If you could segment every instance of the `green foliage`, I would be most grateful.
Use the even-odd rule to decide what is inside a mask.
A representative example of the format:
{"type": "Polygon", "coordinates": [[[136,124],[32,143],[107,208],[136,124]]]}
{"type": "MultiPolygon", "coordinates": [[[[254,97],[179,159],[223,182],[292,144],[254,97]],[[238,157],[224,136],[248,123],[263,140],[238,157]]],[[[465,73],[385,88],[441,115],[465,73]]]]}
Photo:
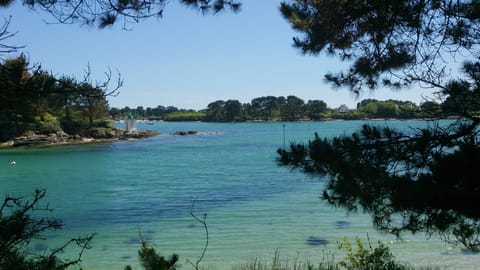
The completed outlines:
{"type": "Polygon", "coordinates": [[[318,55],[323,52],[337,56],[342,60],[348,60],[351,65],[346,71],[335,74],[329,74],[324,77],[335,86],[346,86],[356,93],[361,92],[363,88],[375,89],[383,85],[398,88],[419,80],[433,80],[446,75],[442,68],[445,63],[440,55],[445,54],[461,54],[465,55],[478,49],[478,15],[472,13],[478,10],[476,0],[455,2],[445,1],[397,1],[393,0],[376,2],[348,0],[344,1],[325,0],[311,1],[298,0],[281,3],[281,12],[295,30],[300,32],[301,36],[294,38],[294,45],[306,54],[318,55]]]}
{"type": "MultiPolygon", "coordinates": [[[[172,254],[168,259],[158,254],[154,248],[147,244],[140,235],[140,237],[142,240],[142,246],[138,253],[138,257],[141,264],[144,270],[176,270],[177,264],[179,257],[177,254],[172,254]]],[[[123,269],[127,270],[131,270],[133,269],[129,264],[123,269]]]]}
{"type": "Polygon", "coordinates": [[[242,104],[237,100],[227,100],[225,103],[225,120],[231,122],[241,121],[242,119],[242,109],[243,111],[242,104]]]}
{"type": "Polygon", "coordinates": [[[344,260],[336,261],[331,254],[325,253],[322,261],[318,264],[314,264],[308,261],[304,262],[296,259],[291,262],[281,260],[279,251],[277,249],[271,263],[266,263],[258,259],[255,259],[249,263],[234,266],[231,270],[284,270],[288,269],[297,270],[410,270],[421,269],[425,270],[437,268],[425,267],[418,268],[397,262],[387,246],[380,242],[377,247],[373,247],[370,243],[367,249],[360,239],[356,237],[356,248],[349,241],[345,239],[339,242],[339,249],[346,251],[346,256],[344,260]]]}
{"type": "Polygon", "coordinates": [[[393,118],[408,119],[424,117],[429,117],[429,114],[424,113],[420,113],[421,109],[415,104],[411,102],[407,101],[389,100],[385,101],[380,101],[373,99],[367,99],[362,101],[357,104],[357,111],[364,113],[365,117],[372,118],[393,118]]]}
{"type": "Polygon", "coordinates": [[[28,130],[46,134],[64,130],[68,133],[78,134],[94,126],[95,122],[108,117],[108,104],[105,97],[115,91],[107,93],[106,85],[95,87],[86,80],[80,82],[72,78],[63,77],[57,78],[46,72],[34,67],[30,67],[24,55],[20,55],[19,57],[5,60],[0,66],[0,142],[21,135],[28,130]]]}
{"type": "MultiPolygon", "coordinates": [[[[162,18],[165,7],[171,2],[168,0],[146,1],[124,0],[113,1],[101,0],[95,1],[97,8],[92,9],[92,3],[81,0],[71,0],[67,1],[55,0],[28,0],[23,2],[27,6],[33,10],[46,12],[61,23],[67,24],[78,23],[85,25],[95,25],[102,29],[113,25],[120,21],[124,28],[128,24],[136,23],[151,17],[162,18]]],[[[216,14],[226,9],[234,12],[238,12],[241,6],[240,2],[232,0],[182,0],[178,2],[183,5],[194,9],[204,14],[216,14]]],[[[7,6],[14,1],[8,0],[1,0],[0,7],[7,6]]]]}
{"type": "Polygon", "coordinates": [[[474,163],[479,162],[480,150],[479,130],[480,120],[480,64],[477,52],[480,50],[478,1],[356,1],[352,0],[340,1],[327,0],[309,1],[298,0],[281,3],[281,13],[302,36],[294,38],[294,45],[305,53],[314,54],[327,53],[351,64],[347,69],[336,74],[328,74],[324,77],[336,87],[347,87],[357,95],[366,88],[373,90],[381,86],[396,88],[417,84],[435,89],[440,100],[445,100],[444,105],[429,101],[422,104],[421,111],[406,103],[365,100],[357,108],[369,116],[392,117],[414,115],[422,117],[437,118],[453,114],[458,120],[446,125],[435,122],[424,128],[398,131],[387,127],[364,126],[359,132],[330,139],[317,136],[306,145],[291,145],[289,150],[279,149],[279,163],[325,178],[327,183],[322,197],[330,203],[353,211],[362,210],[371,214],[376,228],[399,236],[404,232],[425,232],[428,236],[439,235],[451,243],[461,244],[465,249],[480,251],[480,212],[471,207],[480,203],[480,185],[474,163]],[[444,72],[458,68],[451,60],[459,57],[466,60],[462,65],[462,72],[455,73],[444,72]]]}
{"type": "Polygon", "coordinates": [[[348,120],[356,120],[365,119],[367,118],[365,113],[361,111],[357,110],[352,110],[342,115],[338,116],[338,113],[337,116],[338,118],[348,120]]]}
{"type": "Polygon", "coordinates": [[[154,108],[147,107],[145,110],[141,105],[136,108],[129,108],[128,106],[120,109],[115,107],[110,109],[109,114],[113,120],[117,120],[126,119],[130,116],[135,116],[136,119],[162,120],[163,120],[165,116],[174,113],[178,112],[185,113],[193,113],[196,111],[190,110],[178,109],[177,107],[171,106],[165,107],[160,105],[154,108]]]}
{"type": "MultiPolygon", "coordinates": [[[[399,107],[398,114],[398,118],[403,119],[407,119],[420,118],[421,114],[420,115],[420,110],[417,108],[419,107],[414,104],[400,104],[399,107]]],[[[449,113],[445,114],[448,115],[448,114],[449,113]]]]}
{"type": "Polygon", "coordinates": [[[63,270],[80,263],[83,252],[91,247],[90,245],[93,235],[72,239],[59,248],[53,249],[49,252],[45,251],[40,254],[35,254],[28,251],[30,242],[37,239],[45,239],[44,234],[49,231],[61,229],[62,224],[58,219],[42,218],[35,218],[37,212],[52,211],[47,207],[42,206],[40,202],[46,194],[46,190],[36,190],[31,199],[24,197],[16,197],[6,196],[3,202],[0,206],[0,269],[33,270],[63,270]],[[61,259],[57,256],[64,251],[70,244],[75,244],[80,250],[77,258],[71,259],[61,259]]]}
{"type": "Polygon", "coordinates": [[[341,113],[336,109],[328,108],[326,102],[319,100],[310,100],[306,103],[302,103],[301,99],[290,97],[291,103],[287,107],[288,99],[284,97],[265,96],[252,99],[250,103],[241,104],[238,100],[218,100],[209,104],[205,110],[197,111],[181,109],[171,106],[168,107],[160,106],[153,108],[148,107],[145,109],[141,106],[134,109],[127,107],[121,109],[117,108],[111,108],[109,113],[111,117],[116,120],[125,119],[130,114],[134,114],[143,119],[173,121],[196,121],[221,122],[266,121],[322,120],[335,119],[353,120],[377,118],[388,118],[411,119],[439,117],[458,116],[458,113],[454,113],[451,109],[451,100],[436,106],[435,115],[425,107],[427,103],[422,103],[423,107],[420,107],[409,101],[389,100],[383,101],[368,99],[359,102],[356,110],[352,109],[345,113],[341,113]],[[293,105],[297,99],[301,101],[293,105]]]}
{"type": "Polygon", "coordinates": [[[60,123],[55,116],[47,112],[46,112],[41,116],[35,116],[34,121],[35,125],[33,125],[28,129],[38,131],[43,134],[54,133],[62,130],[60,123]]]}
{"type": "Polygon", "coordinates": [[[372,115],[376,115],[378,107],[376,103],[369,103],[359,108],[359,110],[360,110],[367,114],[372,115]]]}
{"type": "MultiPolygon", "coordinates": [[[[47,250],[37,254],[31,252],[30,243],[35,240],[46,240],[45,234],[52,230],[61,230],[62,224],[58,219],[39,217],[38,212],[51,212],[51,209],[46,206],[41,205],[41,201],[46,195],[46,190],[36,190],[31,198],[6,196],[2,204],[0,204],[0,269],[11,270],[9,269],[22,270],[63,270],[80,265],[81,259],[84,251],[91,248],[90,244],[93,238],[94,234],[84,237],[80,237],[72,239],[60,247],[52,249],[49,253],[47,250]],[[72,259],[63,259],[58,256],[73,244],[79,249],[78,256],[72,259]]],[[[168,259],[157,253],[154,248],[150,246],[142,239],[142,246],[138,253],[139,259],[141,264],[145,270],[175,270],[179,256],[173,253],[168,259]]],[[[124,269],[132,269],[129,265],[124,269]]]]}
{"type": "Polygon", "coordinates": [[[211,121],[215,122],[226,121],[225,110],[225,106],[226,102],[222,100],[218,100],[209,104],[208,103],[208,108],[206,112],[206,121],[211,121]]]}
{"type": "Polygon", "coordinates": [[[308,113],[308,117],[313,120],[318,120],[321,113],[327,110],[327,105],[324,101],[314,100],[309,100],[305,106],[305,112],[308,113]]]}
{"type": "Polygon", "coordinates": [[[424,232],[429,235],[438,234],[446,237],[453,236],[452,242],[461,244],[468,249],[478,251],[480,230],[480,212],[471,206],[480,203],[479,184],[475,176],[477,174],[474,163],[480,162],[480,149],[478,145],[478,137],[452,136],[450,129],[462,130],[464,134],[470,134],[475,127],[475,123],[467,121],[443,128],[434,133],[429,129],[411,130],[407,133],[386,127],[381,128],[365,125],[360,132],[331,139],[322,139],[316,134],[314,139],[308,145],[292,144],[289,151],[279,149],[279,162],[315,175],[328,176],[323,198],[333,205],[344,207],[350,211],[365,210],[372,214],[375,228],[398,235],[405,231],[416,232],[424,232]],[[453,146],[447,150],[436,147],[446,143],[453,146]]]}
{"type": "Polygon", "coordinates": [[[207,108],[206,112],[205,121],[216,122],[236,122],[244,120],[244,109],[241,103],[237,100],[229,100],[225,101],[221,100],[217,100],[217,101],[210,103],[207,108]]]}
{"type": "Polygon", "coordinates": [[[178,260],[178,255],[174,254],[167,259],[157,253],[154,248],[149,246],[143,240],[141,249],[139,252],[139,258],[141,263],[145,270],[176,270],[176,264],[178,260]]]}
{"type": "Polygon", "coordinates": [[[428,117],[436,117],[438,118],[442,116],[442,109],[441,105],[434,101],[427,101],[419,105],[422,111],[423,115],[427,116],[428,117]]]}
{"type": "Polygon", "coordinates": [[[170,113],[164,116],[163,119],[165,121],[202,121],[206,118],[206,113],[202,112],[193,112],[185,111],[183,112],[176,112],[170,113]]]}
{"type": "Polygon", "coordinates": [[[35,130],[40,132],[41,134],[45,134],[54,133],[62,130],[61,126],[59,121],[39,121],[37,125],[32,128],[31,129],[31,130],[35,130]]]}
{"type": "Polygon", "coordinates": [[[56,122],[57,120],[57,118],[48,112],[45,112],[41,117],[39,116],[35,117],[35,120],[49,122],[56,122]]]}
{"type": "Polygon", "coordinates": [[[361,239],[357,237],[355,240],[356,246],[356,250],[347,239],[343,239],[338,245],[339,249],[347,251],[345,260],[338,262],[341,266],[348,270],[405,270],[410,268],[396,262],[393,255],[385,244],[378,242],[378,245],[374,249],[369,242],[369,247],[365,248],[361,239]]]}
{"type": "Polygon", "coordinates": [[[391,102],[382,102],[377,105],[377,115],[387,118],[393,118],[397,117],[398,112],[397,114],[398,107],[397,105],[391,102]]]}
{"type": "Polygon", "coordinates": [[[400,110],[398,105],[394,102],[390,101],[372,101],[366,102],[358,105],[358,110],[364,113],[370,117],[373,118],[394,118],[398,117],[399,113],[400,110]]]}
{"type": "Polygon", "coordinates": [[[115,128],[115,122],[113,120],[109,119],[99,119],[94,122],[94,126],[97,127],[111,128],[115,128]]]}
{"type": "Polygon", "coordinates": [[[260,97],[252,99],[250,103],[242,104],[236,100],[218,100],[209,104],[206,110],[206,114],[205,121],[218,122],[260,121],[280,121],[278,120],[295,121],[301,119],[311,119],[318,120],[322,118],[322,113],[327,110],[327,106],[325,102],[317,100],[309,100],[307,104],[301,99],[293,95],[286,98],[281,96],[280,97],[268,96],[260,97]]]}
{"type": "Polygon", "coordinates": [[[294,121],[302,118],[303,115],[304,101],[296,96],[291,95],[287,97],[285,107],[284,105],[283,112],[283,117],[287,120],[294,121]]]}

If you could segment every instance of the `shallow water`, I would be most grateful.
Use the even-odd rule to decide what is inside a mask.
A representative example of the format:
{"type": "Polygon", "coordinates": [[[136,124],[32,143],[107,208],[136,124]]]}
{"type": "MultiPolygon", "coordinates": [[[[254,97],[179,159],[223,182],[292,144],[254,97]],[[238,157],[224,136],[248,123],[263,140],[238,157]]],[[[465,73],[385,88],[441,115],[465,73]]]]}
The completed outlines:
{"type": "MultiPolygon", "coordinates": [[[[346,236],[353,241],[356,236],[366,239],[367,233],[374,244],[377,240],[385,242],[400,259],[418,265],[439,265],[455,269],[475,269],[480,263],[480,255],[468,255],[434,238],[427,241],[423,235],[405,237],[405,241],[397,241],[394,237],[374,232],[369,216],[359,214],[348,214],[341,209],[333,209],[320,200],[322,182],[298,172],[292,172],[275,164],[276,149],[292,141],[305,142],[316,132],[325,137],[352,132],[360,127],[365,121],[334,121],[328,122],[272,123],[156,123],[152,125],[137,124],[139,128],[159,130],[161,135],[143,141],[125,141],[93,145],[67,146],[48,148],[0,150],[0,194],[30,194],[36,188],[47,188],[47,199],[55,214],[65,222],[64,230],[51,234],[48,241],[33,244],[36,250],[55,247],[70,237],[96,232],[92,248],[83,257],[83,269],[122,269],[127,263],[136,266],[140,231],[145,239],[151,241],[162,255],[178,253],[184,269],[191,269],[185,260],[195,261],[200,255],[205,242],[203,227],[190,216],[191,205],[195,202],[194,212],[201,217],[206,213],[209,232],[209,244],[205,259],[201,265],[216,269],[228,269],[233,265],[249,262],[256,258],[270,260],[278,248],[282,258],[291,261],[296,258],[313,261],[320,260],[327,251],[342,259],[336,243],[346,236]],[[173,131],[198,130],[199,134],[188,136],[172,136],[173,131]],[[18,165],[10,166],[13,159],[18,165]]],[[[402,129],[425,125],[421,121],[380,121],[374,123],[397,126],[402,129]]],[[[72,250],[65,256],[71,256],[76,250],[72,250]]]]}

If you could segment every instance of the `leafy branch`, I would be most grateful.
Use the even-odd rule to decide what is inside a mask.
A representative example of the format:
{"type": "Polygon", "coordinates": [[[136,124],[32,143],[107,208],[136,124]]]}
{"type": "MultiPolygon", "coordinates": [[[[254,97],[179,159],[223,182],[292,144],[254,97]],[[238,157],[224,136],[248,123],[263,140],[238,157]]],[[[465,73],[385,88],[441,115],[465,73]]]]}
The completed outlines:
{"type": "Polygon", "coordinates": [[[37,189],[34,193],[31,199],[24,196],[6,196],[0,207],[0,269],[33,269],[40,265],[49,266],[49,269],[57,269],[62,270],[74,265],[79,265],[85,250],[90,249],[94,234],[71,239],[59,247],[54,249],[49,253],[29,255],[26,251],[30,242],[36,239],[46,239],[44,235],[47,231],[61,229],[63,224],[60,220],[49,218],[36,218],[32,217],[35,212],[42,211],[52,212],[48,205],[41,205],[40,202],[46,195],[46,190],[42,189],[37,189]],[[73,245],[79,246],[80,250],[76,258],[72,259],[61,259],[57,256],[73,245]]]}

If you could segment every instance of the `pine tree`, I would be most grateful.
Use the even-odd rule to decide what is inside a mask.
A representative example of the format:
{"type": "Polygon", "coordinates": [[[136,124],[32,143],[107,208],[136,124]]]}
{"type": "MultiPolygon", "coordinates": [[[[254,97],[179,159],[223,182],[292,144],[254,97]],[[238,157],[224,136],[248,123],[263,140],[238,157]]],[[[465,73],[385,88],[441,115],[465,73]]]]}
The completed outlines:
{"type": "Polygon", "coordinates": [[[460,118],[450,123],[430,122],[423,128],[403,130],[366,125],[359,131],[352,134],[328,139],[317,135],[307,144],[292,144],[289,149],[279,149],[279,163],[323,178],[327,183],[322,197],[333,205],[343,207],[351,211],[364,211],[371,214],[376,228],[399,236],[404,232],[421,232],[431,235],[439,235],[450,242],[462,245],[469,250],[480,251],[480,211],[477,206],[480,202],[480,175],[476,167],[480,160],[479,128],[480,78],[480,4],[479,0],[459,1],[434,1],[412,0],[407,1],[307,0],[299,0],[281,3],[281,12],[294,28],[300,32],[302,36],[294,38],[294,45],[306,54],[318,55],[324,53],[346,61],[351,64],[347,70],[334,74],[328,74],[324,77],[336,87],[347,87],[356,95],[367,89],[373,90],[383,87],[401,88],[416,85],[432,88],[441,99],[448,99],[448,109],[460,118]],[[447,72],[461,67],[462,73],[447,72]],[[455,63],[453,59],[464,59],[463,63],[455,63]]]}

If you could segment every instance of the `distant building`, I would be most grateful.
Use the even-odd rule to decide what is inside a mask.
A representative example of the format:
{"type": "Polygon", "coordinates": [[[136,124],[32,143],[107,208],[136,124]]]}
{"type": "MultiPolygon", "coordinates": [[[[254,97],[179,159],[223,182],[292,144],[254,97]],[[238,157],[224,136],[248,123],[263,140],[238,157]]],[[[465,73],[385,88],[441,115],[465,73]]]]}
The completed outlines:
{"type": "Polygon", "coordinates": [[[350,109],[344,104],[343,104],[336,110],[340,113],[348,113],[350,109]]]}

